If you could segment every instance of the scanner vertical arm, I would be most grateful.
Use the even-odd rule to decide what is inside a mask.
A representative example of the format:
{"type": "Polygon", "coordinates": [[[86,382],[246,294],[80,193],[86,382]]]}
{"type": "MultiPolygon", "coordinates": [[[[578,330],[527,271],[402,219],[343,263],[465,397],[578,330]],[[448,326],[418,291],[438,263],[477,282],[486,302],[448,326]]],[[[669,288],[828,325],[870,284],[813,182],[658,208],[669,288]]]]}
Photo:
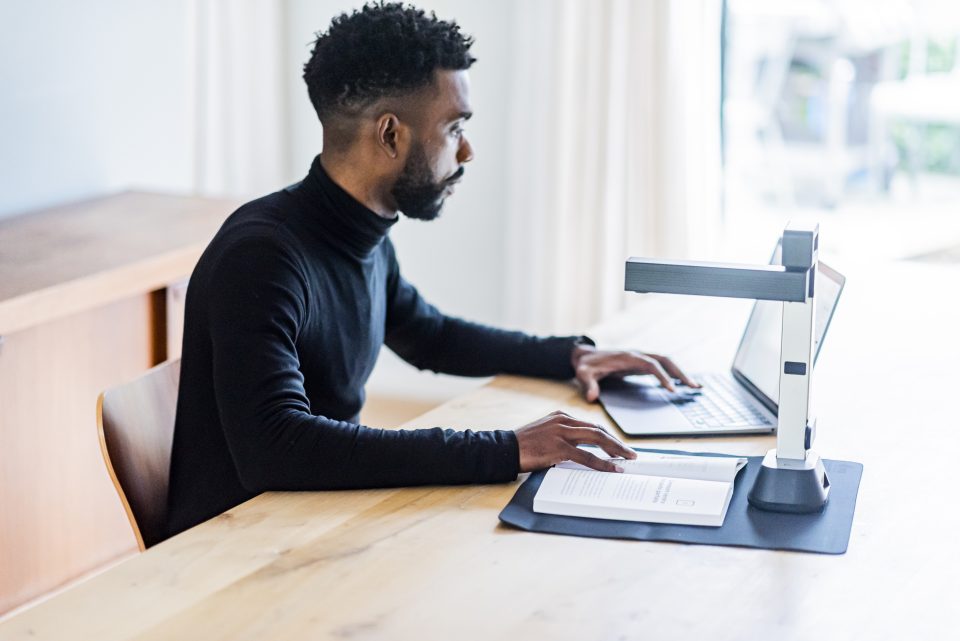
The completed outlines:
{"type": "Polygon", "coordinates": [[[790,460],[804,461],[813,439],[810,405],[816,314],[814,292],[816,281],[818,257],[818,226],[805,226],[791,223],[784,231],[782,243],[783,267],[789,272],[801,272],[807,275],[807,290],[803,301],[783,302],[781,345],[777,445],[776,453],[777,459],[786,462],[790,460]]]}

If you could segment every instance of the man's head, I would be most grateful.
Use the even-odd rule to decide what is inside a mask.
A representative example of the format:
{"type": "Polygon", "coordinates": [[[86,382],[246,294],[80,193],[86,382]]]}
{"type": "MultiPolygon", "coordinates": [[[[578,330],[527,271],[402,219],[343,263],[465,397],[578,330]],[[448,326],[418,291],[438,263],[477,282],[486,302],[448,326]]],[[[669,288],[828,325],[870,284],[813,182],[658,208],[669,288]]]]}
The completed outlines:
{"type": "Polygon", "coordinates": [[[463,175],[463,164],[472,159],[472,150],[463,132],[463,123],[471,116],[467,70],[476,60],[468,53],[473,39],[462,34],[457,24],[443,21],[411,6],[381,3],[365,5],[361,10],[335,18],[327,32],[318,34],[311,57],[303,69],[309,95],[324,128],[324,156],[356,166],[360,164],[384,206],[394,211],[399,210],[412,218],[431,219],[439,215],[445,197],[452,192],[452,184],[463,175]]]}

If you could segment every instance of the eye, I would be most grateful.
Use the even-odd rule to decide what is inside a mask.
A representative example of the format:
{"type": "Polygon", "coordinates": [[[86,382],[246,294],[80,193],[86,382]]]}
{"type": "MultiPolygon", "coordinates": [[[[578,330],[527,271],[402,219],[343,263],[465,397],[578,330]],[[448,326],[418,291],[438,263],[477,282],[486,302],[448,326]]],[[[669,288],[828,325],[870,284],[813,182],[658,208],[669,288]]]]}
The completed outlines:
{"type": "Polygon", "coordinates": [[[452,127],[450,131],[450,134],[455,137],[461,137],[464,133],[464,128],[461,124],[457,124],[452,127]]]}

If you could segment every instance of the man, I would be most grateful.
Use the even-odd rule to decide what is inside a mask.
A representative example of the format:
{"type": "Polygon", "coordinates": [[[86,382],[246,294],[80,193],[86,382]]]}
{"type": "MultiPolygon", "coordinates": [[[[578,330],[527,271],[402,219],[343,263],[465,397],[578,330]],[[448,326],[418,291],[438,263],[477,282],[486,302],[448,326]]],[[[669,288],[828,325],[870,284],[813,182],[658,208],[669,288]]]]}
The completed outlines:
{"type": "Polygon", "coordinates": [[[224,224],[195,267],[188,290],[179,399],[172,456],[168,531],[173,535],[267,490],[310,490],[432,484],[503,482],[569,458],[596,469],[618,471],[618,467],[575,446],[594,444],[613,456],[634,457],[634,453],[598,426],[557,411],[515,431],[377,430],[357,424],[367,382],[382,343],[419,368],[466,376],[487,376],[499,373],[578,380],[590,402],[599,396],[598,380],[611,374],[649,373],[671,389],[673,377],[693,385],[669,359],[660,356],[596,350],[585,337],[536,337],[475,324],[439,313],[401,275],[388,232],[401,213],[427,221],[436,217],[473,156],[462,125],[471,117],[468,77],[472,39],[461,34],[458,25],[398,4],[375,4],[335,19],[327,32],[319,35],[303,75],[323,128],[323,150],[302,182],[241,207],[224,224]]]}

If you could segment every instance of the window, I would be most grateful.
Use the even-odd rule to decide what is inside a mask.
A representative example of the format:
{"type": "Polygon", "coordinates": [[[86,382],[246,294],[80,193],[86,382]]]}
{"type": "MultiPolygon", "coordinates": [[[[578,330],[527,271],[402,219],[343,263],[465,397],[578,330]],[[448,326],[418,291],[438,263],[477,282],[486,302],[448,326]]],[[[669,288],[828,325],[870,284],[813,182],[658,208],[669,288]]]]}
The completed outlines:
{"type": "Polygon", "coordinates": [[[960,49],[960,5],[950,2],[877,0],[873,2],[811,2],[728,0],[724,10],[722,119],[724,168],[724,222],[734,247],[768,247],[757,236],[772,239],[790,218],[820,221],[825,253],[870,257],[960,261],[960,49]]]}

